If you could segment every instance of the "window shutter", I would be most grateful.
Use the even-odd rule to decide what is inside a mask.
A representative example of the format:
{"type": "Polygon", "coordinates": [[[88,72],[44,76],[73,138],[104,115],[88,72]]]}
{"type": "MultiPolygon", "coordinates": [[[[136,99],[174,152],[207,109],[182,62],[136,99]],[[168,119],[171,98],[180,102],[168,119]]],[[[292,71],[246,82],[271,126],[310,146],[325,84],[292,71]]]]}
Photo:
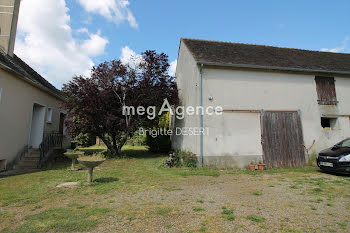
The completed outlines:
{"type": "Polygon", "coordinates": [[[335,81],[333,77],[326,77],[316,76],[315,79],[317,92],[318,98],[318,103],[321,105],[336,105],[338,102],[336,96],[335,85],[335,81]]]}

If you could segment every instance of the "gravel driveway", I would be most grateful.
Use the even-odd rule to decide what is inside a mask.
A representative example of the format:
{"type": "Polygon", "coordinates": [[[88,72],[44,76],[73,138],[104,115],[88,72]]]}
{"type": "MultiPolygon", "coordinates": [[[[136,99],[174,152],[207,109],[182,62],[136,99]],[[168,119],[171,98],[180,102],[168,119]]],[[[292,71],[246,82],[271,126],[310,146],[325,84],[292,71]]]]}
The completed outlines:
{"type": "Polygon", "coordinates": [[[192,176],[176,180],[167,190],[150,189],[136,193],[128,192],[119,192],[107,198],[105,205],[113,206],[117,209],[116,214],[108,217],[96,230],[102,232],[350,232],[350,178],[325,174],[317,172],[309,173],[291,173],[281,174],[260,174],[256,175],[238,174],[222,174],[218,177],[192,176]]]}

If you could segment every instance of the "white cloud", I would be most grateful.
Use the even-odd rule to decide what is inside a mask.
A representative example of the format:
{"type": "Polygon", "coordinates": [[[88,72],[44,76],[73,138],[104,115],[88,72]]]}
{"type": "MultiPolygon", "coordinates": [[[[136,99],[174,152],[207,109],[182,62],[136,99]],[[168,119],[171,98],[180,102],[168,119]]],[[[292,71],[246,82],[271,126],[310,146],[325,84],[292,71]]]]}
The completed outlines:
{"type": "Polygon", "coordinates": [[[349,35],[348,37],[345,38],[340,46],[334,48],[328,49],[330,48],[322,48],[321,51],[330,52],[336,52],[334,53],[341,52],[347,52],[345,51],[347,48],[347,44],[350,39],[349,35]]]}
{"type": "Polygon", "coordinates": [[[89,32],[87,28],[84,27],[79,29],[75,32],[80,33],[87,33],[88,35],[89,32]]]}
{"type": "Polygon", "coordinates": [[[88,12],[98,14],[113,22],[118,24],[119,23],[125,20],[129,22],[130,26],[135,27],[133,28],[138,28],[138,24],[133,14],[128,7],[130,5],[129,0],[78,0],[78,1],[83,8],[88,12]]]}
{"type": "Polygon", "coordinates": [[[108,40],[107,39],[100,36],[100,32],[101,34],[100,30],[97,34],[89,34],[90,39],[85,40],[81,46],[84,51],[89,55],[94,56],[96,56],[104,53],[104,50],[108,42],[108,40]]]}
{"type": "Polygon", "coordinates": [[[169,75],[174,76],[175,76],[177,64],[177,60],[174,61],[170,63],[169,71],[169,75]]]}
{"type": "Polygon", "coordinates": [[[18,27],[18,36],[16,42],[15,53],[46,78],[51,83],[58,87],[70,80],[75,75],[89,75],[91,67],[94,65],[90,56],[94,56],[103,54],[108,40],[100,36],[100,32],[94,34],[89,32],[86,28],[78,30],[79,33],[88,33],[88,39],[81,41],[73,37],[70,22],[69,10],[66,6],[65,0],[22,0],[21,5],[18,27]]]}
{"type": "Polygon", "coordinates": [[[123,64],[126,65],[134,66],[142,61],[142,56],[139,54],[137,54],[131,49],[127,46],[126,46],[121,49],[121,54],[120,59],[123,64]]]}

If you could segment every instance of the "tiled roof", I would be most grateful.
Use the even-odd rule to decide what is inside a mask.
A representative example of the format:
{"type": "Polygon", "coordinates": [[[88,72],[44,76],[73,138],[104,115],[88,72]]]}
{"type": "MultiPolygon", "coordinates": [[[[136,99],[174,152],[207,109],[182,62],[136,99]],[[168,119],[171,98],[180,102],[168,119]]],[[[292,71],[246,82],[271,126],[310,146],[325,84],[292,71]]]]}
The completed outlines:
{"type": "Polygon", "coordinates": [[[314,51],[298,49],[248,44],[213,41],[181,38],[182,42],[184,42],[198,63],[217,65],[258,68],[266,68],[280,70],[310,71],[314,72],[317,71],[321,72],[338,73],[350,74],[350,54],[314,51]]]}
{"type": "Polygon", "coordinates": [[[1,52],[0,53],[0,64],[1,64],[9,68],[21,76],[28,79],[38,85],[45,88],[46,89],[53,94],[63,98],[63,93],[59,90],[57,89],[44,78],[34,70],[27,64],[17,56],[15,55],[12,57],[1,52]]]}

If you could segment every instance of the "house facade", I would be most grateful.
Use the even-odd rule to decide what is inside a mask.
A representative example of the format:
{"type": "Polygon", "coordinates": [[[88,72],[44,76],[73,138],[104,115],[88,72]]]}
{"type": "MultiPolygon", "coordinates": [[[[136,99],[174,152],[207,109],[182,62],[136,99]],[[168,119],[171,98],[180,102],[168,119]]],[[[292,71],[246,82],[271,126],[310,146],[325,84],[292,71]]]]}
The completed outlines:
{"type": "MultiPolygon", "coordinates": [[[[38,149],[47,134],[54,132],[61,134],[65,134],[64,125],[65,112],[60,106],[64,99],[63,94],[14,54],[14,44],[16,35],[17,21],[19,10],[19,0],[0,0],[0,94],[0,171],[13,164],[18,157],[27,149],[38,149]]],[[[69,138],[65,137],[62,144],[69,145],[69,138]]]]}
{"type": "Polygon", "coordinates": [[[350,136],[350,54],[332,53],[256,45],[189,39],[181,39],[176,74],[176,79],[179,89],[181,105],[185,106],[222,106],[222,115],[212,115],[204,114],[202,118],[197,115],[187,116],[182,120],[176,120],[176,127],[204,127],[209,133],[195,136],[177,135],[173,137],[173,148],[190,151],[198,155],[200,161],[205,166],[234,168],[247,166],[251,161],[263,161],[269,168],[276,167],[284,167],[303,166],[312,155],[350,136]]]}

